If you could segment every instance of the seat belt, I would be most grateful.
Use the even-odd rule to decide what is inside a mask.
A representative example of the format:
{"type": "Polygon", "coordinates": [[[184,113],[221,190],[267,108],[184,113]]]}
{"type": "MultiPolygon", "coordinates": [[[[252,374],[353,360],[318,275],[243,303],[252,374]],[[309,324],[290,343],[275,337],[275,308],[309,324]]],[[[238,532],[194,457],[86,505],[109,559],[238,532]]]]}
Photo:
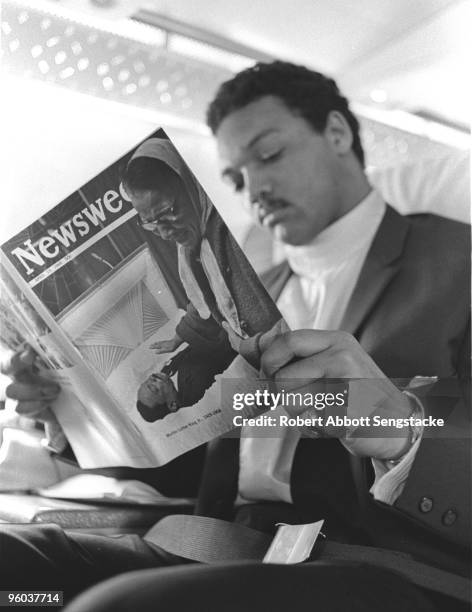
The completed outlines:
{"type": "Polygon", "coordinates": [[[272,536],[242,525],[208,517],[187,515],[170,515],[160,520],[143,538],[148,542],[156,545],[170,553],[191,560],[209,564],[237,560],[262,560],[273,538],[272,536]]]}
{"type": "MultiPolygon", "coordinates": [[[[143,538],[150,544],[158,546],[168,552],[187,559],[209,564],[240,560],[262,561],[265,554],[273,538],[269,535],[236,523],[200,516],[174,515],[165,517],[154,526],[143,538]]],[[[470,583],[467,578],[418,562],[405,553],[359,545],[350,545],[334,542],[323,542],[319,547],[315,544],[315,556],[310,558],[311,562],[325,562],[367,564],[386,569],[402,576],[419,587],[443,594],[466,602],[470,602],[470,583]]]]}

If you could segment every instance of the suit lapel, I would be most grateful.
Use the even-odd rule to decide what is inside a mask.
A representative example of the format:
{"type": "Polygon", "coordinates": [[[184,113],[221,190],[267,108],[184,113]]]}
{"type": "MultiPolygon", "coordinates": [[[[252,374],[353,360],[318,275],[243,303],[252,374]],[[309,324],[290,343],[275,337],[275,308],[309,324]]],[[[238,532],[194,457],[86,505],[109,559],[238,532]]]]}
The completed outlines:
{"type": "Polygon", "coordinates": [[[409,227],[408,221],[388,205],[386,211],[367,256],[340,326],[342,330],[355,334],[397,272],[399,265],[399,260],[404,247],[404,243],[409,227]]]}
{"type": "MultiPolygon", "coordinates": [[[[397,271],[400,257],[409,226],[408,221],[387,205],[386,212],[368,254],[346,312],[341,329],[355,333],[397,271]]],[[[239,439],[230,439],[220,438],[211,443],[205,466],[197,507],[197,513],[220,518],[228,518],[237,490],[237,482],[239,463],[239,439]],[[214,472],[216,464],[219,468],[214,472]]],[[[278,299],[292,272],[286,261],[262,275],[262,281],[274,301],[278,299]]],[[[297,489],[295,468],[292,472],[292,490],[297,489]]]]}

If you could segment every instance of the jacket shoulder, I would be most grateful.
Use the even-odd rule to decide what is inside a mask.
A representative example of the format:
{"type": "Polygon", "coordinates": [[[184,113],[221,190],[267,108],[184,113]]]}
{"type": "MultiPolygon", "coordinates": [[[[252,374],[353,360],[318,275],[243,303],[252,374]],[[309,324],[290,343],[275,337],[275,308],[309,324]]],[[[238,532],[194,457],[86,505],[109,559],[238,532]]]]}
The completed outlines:
{"type": "Polygon", "coordinates": [[[408,252],[424,263],[428,261],[444,272],[458,270],[466,271],[469,266],[471,249],[471,228],[469,224],[450,219],[434,214],[413,214],[405,216],[409,224],[409,229],[406,247],[408,252]]]}
{"type": "Polygon", "coordinates": [[[412,231],[420,235],[428,236],[431,239],[447,242],[458,239],[459,243],[457,246],[470,244],[471,234],[471,228],[470,224],[454,220],[434,214],[428,213],[419,213],[415,214],[404,215],[409,222],[412,231]]]}

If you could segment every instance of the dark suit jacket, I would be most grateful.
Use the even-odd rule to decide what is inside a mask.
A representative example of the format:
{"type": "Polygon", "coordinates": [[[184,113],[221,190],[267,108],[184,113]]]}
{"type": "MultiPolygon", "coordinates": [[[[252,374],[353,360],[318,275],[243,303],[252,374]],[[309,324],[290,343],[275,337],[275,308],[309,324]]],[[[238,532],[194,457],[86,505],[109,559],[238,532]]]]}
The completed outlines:
{"type": "MultiPolygon", "coordinates": [[[[337,441],[325,440],[318,441],[302,440],[297,447],[291,478],[292,497],[295,505],[312,508],[315,514],[337,513],[366,533],[372,544],[412,553],[435,564],[463,573],[470,543],[471,497],[470,416],[468,404],[461,399],[461,394],[470,384],[470,229],[467,225],[429,214],[402,216],[388,206],[386,213],[370,249],[340,328],[353,334],[387,376],[394,378],[410,378],[416,376],[437,376],[442,380],[422,399],[427,411],[447,417],[447,428],[436,431],[436,437],[423,439],[403,492],[393,507],[375,501],[368,492],[372,479],[368,463],[349,456],[337,441]]],[[[277,298],[292,273],[285,262],[267,273],[264,280],[273,297],[277,298]]]]}
{"type": "MultiPolygon", "coordinates": [[[[370,460],[361,460],[349,454],[337,440],[318,440],[302,439],[297,446],[291,474],[291,490],[294,507],[307,519],[328,518],[328,538],[334,534],[347,539],[410,553],[427,562],[460,573],[467,572],[470,531],[470,444],[469,413],[460,397],[462,389],[456,382],[470,380],[469,362],[470,276],[469,268],[470,236],[469,226],[433,215],[423,214],[404,217],[388,208],[370,249],[340,328],[353,334],[388,377],[407,379],[417,376],[437,376],[442,379],[422,400],[427,411],[448,417],[448,427],[432,439],[423,439],[403,492],[393,507],[375,501],[368,491],[373,480],[370,460]]],[[[237,440],[221,440],[210,444],[198,509],[199,513],[229,519],[234,497],[237,491],[237,440]]],[[[275,301],[292,274],[286,262],[267,272],[262,279],[275,301]]]]}
{"type": "MultiPolygon", "coordinates": [[[[470,274],[469,267],[470,239],[469,226],[432,215],[414,215],[403,217],[388,207],[365,262],[340,328],[352,333],[385,373],[392,378],[410,378],[418,375],[439,377],[444,380],[423,399],[427,411],[449,413],[447,436],[423,439],[403,492],[393,507],[374,501],[368,490],[373,480],[370,463],[351,456],[337,440],[301,440],[297,448],[292,469],[291,488],[294,505],[307,519],[328,518],[328,536],[332,535],[329,524],[348,529],[340,531],[349,539],[410,553],[432,564],[461,573],[467,572],[470,531],[470,440],[462,434],[470,434],[468,404],[460,401],[461,388],[454,382],[470,380],[469,357],[470,274]]],[[[238,439],[224,439],[210,444],[198,508],[200,514],[229,519],[237,487],[238,439]]],[[[202,447],[159,469],[158,486],[170,494],[177,481],[176,471],[187,477],[197,464],[195,453],[202,453],[202,447]]],[[[292,272],[285,262],[266,273],[262,279],[273,299],[277,300],[292,272]]]]}

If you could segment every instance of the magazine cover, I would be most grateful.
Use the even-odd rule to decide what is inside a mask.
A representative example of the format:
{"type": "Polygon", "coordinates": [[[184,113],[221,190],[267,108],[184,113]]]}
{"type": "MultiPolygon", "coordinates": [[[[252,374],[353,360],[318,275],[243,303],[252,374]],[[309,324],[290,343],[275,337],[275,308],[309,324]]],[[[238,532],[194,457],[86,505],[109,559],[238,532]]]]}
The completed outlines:
{"type": "Polygon", "coordinates": [[[53,409],[82,467],[121,465],[147,467],[162,464],[194,447],[228,431],[233,426],[230,403],[225,402],[218,379],[231,366],[229,376],[255,378],[257,335],[273,328],[282,318],[212,203],[163,130],[158,130],[133,150],[1,246],[2,318],[2,343],[15,350],[28,340],[63,388],[53,409]],[[157,218],[145,213],[156,197],[161,205],[160,222],[165,227],[156,235],[157,218]]]}

